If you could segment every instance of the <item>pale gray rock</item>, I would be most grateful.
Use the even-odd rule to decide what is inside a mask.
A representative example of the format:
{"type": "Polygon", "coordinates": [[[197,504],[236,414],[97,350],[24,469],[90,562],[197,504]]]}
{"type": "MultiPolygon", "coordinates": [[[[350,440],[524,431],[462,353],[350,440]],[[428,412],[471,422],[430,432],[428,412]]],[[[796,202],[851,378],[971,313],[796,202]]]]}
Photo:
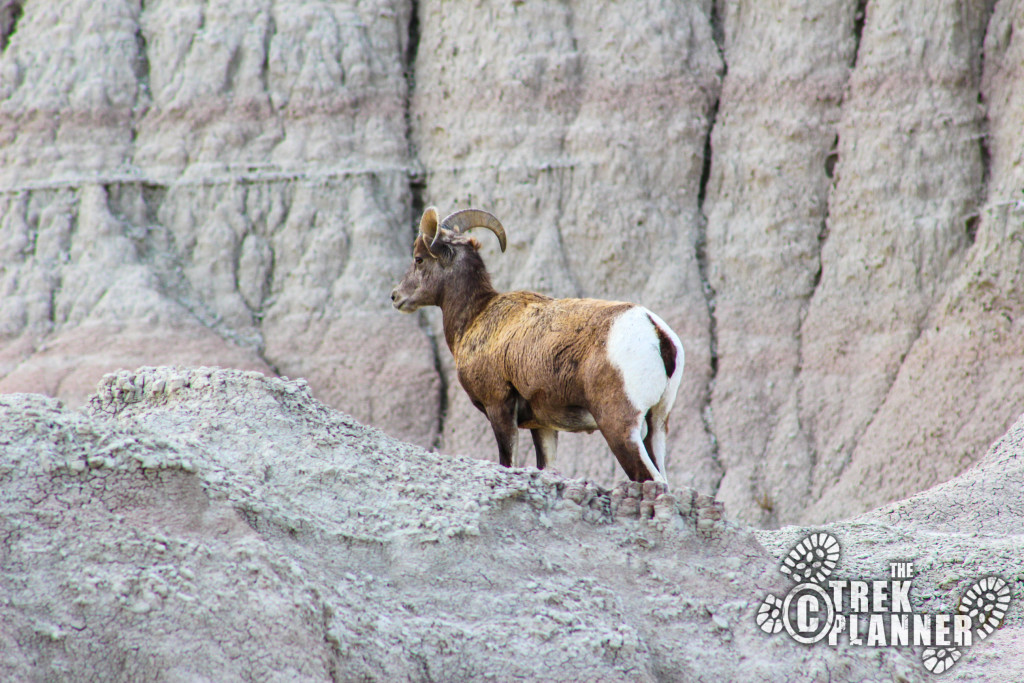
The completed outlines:
{"type": "MultiPolygon", "coordinates": [[[[906,357],[941,297],[961,271],[970,242],[967,228],[976,220],[984,194],[983,142],[986,132],[986,110],[979,105],[985,31],[990,13],[986,3],[876,2],[868,6],[863,35],[840,125],[836,184],[829,204],[828,236],[822,250],[822,277],[803,324],[802,422],[817,453],[810,496],[832,500],[843,497],[826,494],[839,477],[857,476],[845,471],[852,460],[868,456],[879,447],[864,432],[901,421],[904,434],[914,429],[896,406],[883,406],[906,357]],[[913,11],[921,20],[906,21],[913,11]]],[[[866,492],[862,510],[913,491],[889,483],[879,492],[866,492]]],[[[927,459],[896,447],[886,457],[898,462],[903,456],[920,463],[927,459]]],[[[1015,415],[1002,409],[1000,431],[1015,415]]],[[[922,478],[920,484],[940,482],[922,478]]]]}
{"type": "Polygon", "coordinates": [[[1021,329],[1024,298],[1021,264],[1024,260],[1024,175],[1021,170],[1021,146],[1015,141],[1024,123],[1024,72],[1021,68],[1024,42],[1012,26],[1021,27],[1022,3],[998,2],[988,24],[984,49],[985,66],[981,88],[988,126],[977,136],[988,162],[987,191],[976,210],[960,218],[977,236],[961,259],[964,265],[950,272],[956,276],[922,322],[920,331],[877,413],[852,452],[849,463],[836,483],[807,514],[807,520],[842,517],[894,500],[953,477],[979,458],[983,451],[979,444],[1003,432],[1017,415],[1024,400],[1024,386],[1017,380],[1024,371],[1024,334],[1021,329]]]}
{"type": "MultiPolygon", "coordinates": [[[[802,324],[821,271],[820,246],[829,209],[828,195],[836,152],[837,129],[846,86],[857,48],[854,29],[860,5],[854,1],[818,2],[813,0],[771,9],[758,2],[725,3],[723,7],[724,59],[728,65],[711,140],[712,157],[706,197],[708,281],[714,291],[718,367],[710,404],[723,474],[718,494],[734,515],[766,525],[797,517],[805,504],[795,493],[808,491],[816,454],[801,421],[802,324]]],[[[813,397],[809,399],[813,411],[819,404],[813,397]]]]}
{"type": "Polygon", "coordinates": [[[307,383],[215,368],[142,368],[106,375],[83,410],[71,410],[44,396],[20,394],[0,397],[0,572],[0,678],[7,680],[483,680],[513,676],[533,680],[657,680],[698,677],[776,681],[860,680],[895,674],[906,680],[926,680],[912,652],[808,648],[759,631],[753,615],[765,591],[784,592],[786,581],[749,531],[723,518],[720,504],[692,490],[633,484],[610,491],[587,481],[430,452],[394,439],[314,400],[307,383]]]}
{"type": "Polygon", "coordinates": [[[216,364],[306,377],[319,396],[422,444],[434,443],[438,432],[440,386],[428,338],[415,321],[392,315],[386,293],[408,250],[402,226],[410,221],[409,160],[404,116],[407,88],[405,65],[411,4],[404,3],[110,1],[18,4],[19,15],[6,31],[0,74],[0,391],[43,391],[77,405],[105,371],[157,363],[216,364]]]}

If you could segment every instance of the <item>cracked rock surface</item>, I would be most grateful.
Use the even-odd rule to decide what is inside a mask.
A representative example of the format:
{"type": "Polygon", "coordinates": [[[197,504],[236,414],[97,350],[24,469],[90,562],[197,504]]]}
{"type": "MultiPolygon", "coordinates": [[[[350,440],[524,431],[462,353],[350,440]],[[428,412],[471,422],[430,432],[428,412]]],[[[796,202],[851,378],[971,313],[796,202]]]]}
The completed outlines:
{"type": "Polygon", "coordinates": [[[749,530],[723,518],[721,504],[690,489],[630,484],[608,490],[584,480],[432,453],[369,428],[313,399],[306,383],[233,370],[159,368],[107,375],[82,410],[39,395],[7,395],[0,402],[0,680],[480,680],[515,677],[550,680],[660,680],[671,678],[786,680],[860,680],[894,672],[909,680],[924,680],[912,652],[807,648],[760,632],[753,614],[765,592],[784,592],[785,580],[749,530]]]}

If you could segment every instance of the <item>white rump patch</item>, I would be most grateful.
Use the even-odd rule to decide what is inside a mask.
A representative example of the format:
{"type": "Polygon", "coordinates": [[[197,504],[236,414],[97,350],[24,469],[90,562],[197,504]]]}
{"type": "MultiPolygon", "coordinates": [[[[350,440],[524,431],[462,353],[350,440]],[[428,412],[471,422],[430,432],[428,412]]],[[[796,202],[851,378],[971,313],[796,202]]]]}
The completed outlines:
{"type": "MultiPolygon", "coordinates": [[[[661,354],[659,338],[647,310],[642,307],[636,306],[620,314],[613,323],[609,332],[607,347],[608,358],[619,371],[623,379],[626,395],[637,410],[644,413],[660,401],[668,385],[668,380],[661,354]]],[[[665,330],[670,332],[666,325],[665,330]]]]}
{"type": "Polygon", "coordinates": [[[647,311],[648,315],[653,319],[654,323],[664,331],[676,348],[676,363],[673,376],[670,379],[669,384],[664,395],[664,400],[663,409],[665,416],[670,412],[674,403],[683,373],[685,362],[685,353],[680,339],[670,327],[666,324],[664,320],[652,312],[647,311]]]}

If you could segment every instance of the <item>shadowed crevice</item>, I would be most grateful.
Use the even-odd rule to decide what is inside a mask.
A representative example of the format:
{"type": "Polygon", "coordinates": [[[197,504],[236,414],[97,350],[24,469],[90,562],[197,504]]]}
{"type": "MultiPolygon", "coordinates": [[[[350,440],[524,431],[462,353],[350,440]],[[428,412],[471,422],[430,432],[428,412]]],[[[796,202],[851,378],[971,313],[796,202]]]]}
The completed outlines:
{"type": "Polygon", "coordinates": [[[969,245],[973,245],[976,240],[980,220],[981,208],[986,203],[991,177],[991,152],[989,144],[989,121],[984,93],[981,89],[981,84],[985,71],[985,38],[988,34],[991,21],[995,11],[996,0],[990,0],[979,52],[978,67],[978,92],[977,99],[979,107],[985,112],[980,122],[981,128],[978,139],[981,168],[977,197],[979,209],[965,217],[964,228],[969,245]]]}
{"type": "MultiPolygon", "coordinates": [[[[702,168],[697,197],[699,217],[698,233],[695,245],[695,251],[702,291],[707,306],[709,325],[709,360],[710,370],[701,412],[701,419],[704,430],[708,438],[712,458],[718,470],[722,475],[715,484],[711,493],[716,494],[725,471],[721,465],[718,443],[714,428],[712,397],[718,371],[718,350],[716,304],[716,293],[710,281],[708,273],[707,228],[708,221],[705,206],[708,185],[710,181],[713,154],[712,141],[720,103],[719,95],[711,105],[704,144],[702,168]]],[[[722,42],[724,31],[716,3],[712,3],[710,20],[713,36],[723,64],[722,80],[726,77],[728,69],[725,59],[722,42]]]]}
{"type": "Polygon", "coordinates": [[[407,31],[407,37],[405,45],[405,52],[403,56],[404,62],[404,73],[408,86],[408,92],[411,93],[415,84],[415,63],[418,51],[420,40],[420,33],[419,4],[418,0],[411,0],[410,7],[410,13],[407,31]]]}
{"type": "Polygon", "coordinates": [[[406,142],[410,165],[410,187],[412,194],[412,210],[414,219],[418,220],[423,208],[422,196],[425,190],[425,177],[414,169],[419,168],[418,153],[413,137],[412,110],[412,100],[416,85],[416,63],[421,35],[418,0],[411,0],[407,31],[403,56],[403,73],[406,83],[405,105],[404,110],[406,142]]]}
{"type": "Polygon", "coordinates": [[[859,60],[861,42],[866,19],[866,15],[868,0],[858,0],[857,6],[854,17],[854,24],[853,29],[855,45],[853,53],[853,61],[851,64],[851,69],[856,67],[859,60]]]}
{"type": "Polygon", "coordinates": [[[410,198],[410,211],[412,231],[412,237],[415,238],[418,229],[419,221],[426,207],[425,203],[426,179],[423,174],[415,173],[411,173],[409,178],[410,198]]]}
{"type": "Polygon", "coordinates": [[[0,3],[0,53],[4,52],[9,44],[11,37],[16,33],[18,24],[23,14],[23,2],[17,0],[13,1],[9,1],[0,3]]]}
{"type": "Polygon", "coordinates": [[[270,88],[270,55],[272,48],[272,40],[277,31],[277,27],[276,20],[272,12],[268,16],[262,42],[263,57],[260,69],[260,79],[264,93],[266,93],[269,100],[270,88]]]}
{"type": "Polygon", "coordinates": [[[139,123],[149,109],[152,99],[150,84],[151,67],[148,52],[148,46],[143,26],[142,18],[146,11],[145,2],[141,2],[135,30],[136,54],[134,68],[136,83],[135,103],[132,111],[130,137],[133,147],[138,134],[139,123]]]}
{"type": "MultiPolygon", "coordinates": [[[[416,65],[421,36],[420,9],[418,0],[411,0],[403,60],[403,74],[406,80],[405,119],[407,150],[409,161],[409,190],[412,233],[409,237],[414,237],[421,216],[426,206],[426,192],[427,178],[419,161],[417,148],[414,140],[412,116],[412,100],[416,85],[416,65]]],[[[425,312],[421,311],[417,315],[418,324],[428,342],[434,369],[438,377],[437,416],[436,432],[430,447],[432,451],[440,451],[443,439],[448,411],[448,379],[445,373],[441,357],[441,346],[425,312]]]]}

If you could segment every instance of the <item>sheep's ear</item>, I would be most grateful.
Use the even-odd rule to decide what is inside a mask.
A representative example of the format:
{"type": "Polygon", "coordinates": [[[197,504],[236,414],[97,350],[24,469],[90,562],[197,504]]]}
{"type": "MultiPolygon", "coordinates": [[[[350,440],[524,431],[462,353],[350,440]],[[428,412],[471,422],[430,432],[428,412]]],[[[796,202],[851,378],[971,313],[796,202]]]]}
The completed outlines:
{"type": "Polygon", "coordinates": [[[436,258],[444,266],[449,265],[454,258],[454,250],[447,240],[451,233],[444,228],[439,226],[438,213],[435,207],[428,207],[424,212],[420,224],[420,234],[429,253],[436,258]]]}
{"type": "Polygon", "coordinates": [[[437,235],[439,222],[438,218],[439,214],[436,208],[432,206],[426,209],[421,218],[419,232],[424,237],[424,241],[429,247],[437,235]]]}

